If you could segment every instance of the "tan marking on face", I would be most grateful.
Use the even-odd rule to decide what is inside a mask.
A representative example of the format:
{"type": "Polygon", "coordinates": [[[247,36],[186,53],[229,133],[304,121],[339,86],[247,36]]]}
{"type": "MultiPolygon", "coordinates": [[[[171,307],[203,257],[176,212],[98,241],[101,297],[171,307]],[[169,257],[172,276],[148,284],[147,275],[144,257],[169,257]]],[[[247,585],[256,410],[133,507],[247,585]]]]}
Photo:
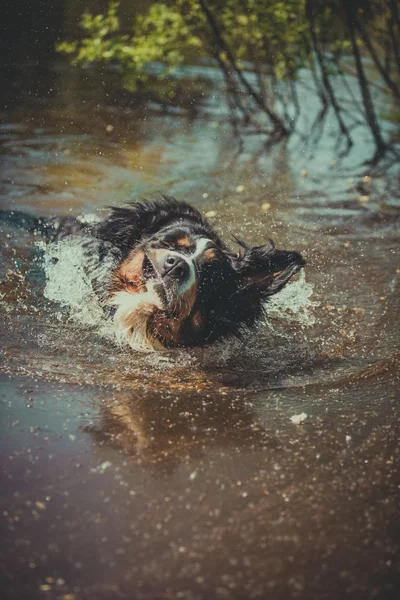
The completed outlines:
{"type": "Polygon", "coordinates": [[[204,252],[203,256],[206,261],[211,261],[215,259],[216,257],[216,253],[214,249],[210,248],[204,252]]]}
{"type": "Polygon", "coordinates": [[[176,243],[177,245],[181,247],[188,248],[192,246],[192,244],[189,238],[185,237],[181,237],[183,238],[178,239],[176,243]]]}
{"type": "Polygon", "coordinates": [[[142,268],[145,255],[143,251],[139,250],[140,251],[133,251],[128,257],[121,265],[120,270],[121,274],[129,281],[141,276],[142,274],[142,268]]]}
{"type": "Polygon", "coordinates": [[[175,319],[166,317],[166,315],[161,312],[154,315],[152,319],[151,336],[167,344],[174,345],[178,345],[181,341],[181,331],[185,319],[175,319]]]}
{"type": "Polygon", "coordinates": [[[146,292],[147,288],[145,283],[139,276],[134,278],[127,278],[122,274],[120,269],[113,273],[112,279],[111,298],[114,292],[122,291],[126,291],[133,294],[146,292]]]}
{"type": "Polygon", "coordinates": [[[113,275],[114,289],[119,290],[123,289],[131,293],[140,293],[145,292],[147,288],[143,279],[142,267],[145,255],[143,251],[134,251],[121,265],[121,266],[113,275]]]}

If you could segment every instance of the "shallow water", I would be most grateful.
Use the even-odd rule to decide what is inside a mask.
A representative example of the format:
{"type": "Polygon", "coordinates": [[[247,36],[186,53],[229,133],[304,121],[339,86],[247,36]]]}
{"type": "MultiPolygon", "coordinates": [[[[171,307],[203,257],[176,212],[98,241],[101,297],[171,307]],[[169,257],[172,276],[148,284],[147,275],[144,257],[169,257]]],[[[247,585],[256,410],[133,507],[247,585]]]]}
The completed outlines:
{"type": "MultiPolygon", "coordinates": [[[[194,112],[165,110],[156,105],[121,106],[110,103],[94,75],[51,66],[46,95],[21,96],[2,111],[2,149],[1,206],[46,215],[102,213],[104,207],[161,190],[188,200],[205,212],[215,210],[214,225],[227,237],[231,232],[255,244],[271,236],[278,246],[300,250],[308,261],[305,273],[274,298],[267,321],[244,341],[197,350],[141,354],[117,348],[96,308],[72,248],[44,248],[39,237],[1,222],[2,282],[1,286],[3,383],[1,444],[3,533],[0,555],[7,598],[267,598],[398,597],[400,554],[398,412],[399,323],[398,304],[400,275],[398,165],[371,171],[363,162],[373,151],[367,132],[359,129],[351,155],[340,160],[332,120],[328,119],[318,143],[305,145],[300,138],[263,154],[261,141],[251,136],[240,156],[222,106],[218,82],[194,112]],[[291,423],[292,415],[307,413],[303,426],[291,423]],[[55,252],[63,254],[55,267],[47,259],[55,252]]],[[[385,130],[395,132],[394,107],[382,96],[381,112],[385,130]]],[[[310,111],[317,101],[310,95],[310,111]]]]}

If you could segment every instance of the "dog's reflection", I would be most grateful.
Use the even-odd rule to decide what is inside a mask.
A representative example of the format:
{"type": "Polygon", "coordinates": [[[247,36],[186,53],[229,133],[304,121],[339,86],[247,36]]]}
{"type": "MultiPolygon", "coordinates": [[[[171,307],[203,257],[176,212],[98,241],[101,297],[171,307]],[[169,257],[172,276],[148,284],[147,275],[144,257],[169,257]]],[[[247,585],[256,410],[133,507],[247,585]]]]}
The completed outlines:
{"type": "Polygon", "coordinates": [[[108,401],[102,405],[98,426],[86,427],[98,444],[110,446],[127,455],[133,456],[155,475],[170,474],[176,470],[181,463],[187,463],[203,457],[207,451],[214,449],[235,452],[246,449],[255,451],[267,447],[273,449],[278,446],[277,438],[257,420],[251,405],[243,398],[220,394],[216,397],[210,394],[192,392],[180,395],[143,392],[108,401]]]}

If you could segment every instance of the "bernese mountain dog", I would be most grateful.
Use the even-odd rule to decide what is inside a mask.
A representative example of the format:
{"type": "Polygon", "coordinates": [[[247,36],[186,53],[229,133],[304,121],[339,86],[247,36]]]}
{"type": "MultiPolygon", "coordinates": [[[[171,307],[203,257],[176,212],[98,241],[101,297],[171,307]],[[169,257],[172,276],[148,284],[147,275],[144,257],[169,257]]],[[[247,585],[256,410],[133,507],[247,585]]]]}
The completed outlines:
{"type": "Polygon", "coordinates": [[[93,230],[92,234],[108,248],[108,256],[113,256],[106,288],[102,290],[103,303],[112,311],[117,338],[135,349],[158,349],[176,347],[204,346],[222,339],[239,336],[253,327],[264,317],[267,298],[280,291],[295,273],[306,263],[298,252],[276,249],[272,241],[262,246],[249,246],[235,237],[239,250],[236,254],[224,242],[197,209],[186,203],[165,195],[151,201],[135,202],[126,207],[112,208],[110,215],[93,230]]]}
{"type": "Polygon", "coordinates": [[[105,311],[105,318],[113,318],[117,340],[137,350],[145,350],[209,345],[218,340],[242,336],[264,317],[268,298],[281,290],[295,273],[306,263],[298,252],[276,249],[272,241],[260,246],[250,246],[234,237],[239,251],[233,252],[195,207],[166,195],[151,200],[134,202],[124,207],[112,208],[108,217],[97,223],[71,217],[59,218],[39,218],[14,211],[2,212],[2,219],[45,236],[48,242],[58,243],[67,239],[67,243],[78,243],[82,257],[82,268],[90,287],[105,311]]]}

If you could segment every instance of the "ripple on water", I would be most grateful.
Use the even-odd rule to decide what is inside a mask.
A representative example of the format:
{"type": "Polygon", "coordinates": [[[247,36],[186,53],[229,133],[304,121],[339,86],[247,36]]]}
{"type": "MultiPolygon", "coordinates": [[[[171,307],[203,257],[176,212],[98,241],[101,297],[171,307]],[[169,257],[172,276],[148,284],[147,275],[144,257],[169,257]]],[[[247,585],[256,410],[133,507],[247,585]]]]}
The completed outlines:
{"type": "MultiPolygon", "coordinates": [[[[9,265],[3,285],[2,305],[5,313],[4,357],[7,371],[27,373],[66,382],[102,385],[122,389],[144,386],[156,389],[168,388],[178,390],[249,390],[296,387],[338,381],[367,371],[386,353],[389,361],[393,359],[392,337],[386,336],[386,344],[376,342],[387,319],[391,319],[390,298],[380,296],[383,282],[363,271],[363,261],[355,260],[354,249],[340,247],[332,240],[319,248],[319,264],[313,265],[270,301],[266,322],[242,341],[234,340],[202,349],[174,350],[157,353],[141,354],[116,346],[113,340],[112,324],[106,318],[83,267],[82,248],[77,240],[66,240],[47,246],[37,242],[37,255],[22,256],[28,239],[20,249],[21,255],[16,262],[12,251],[16,233],[10,233],[4,248],[5,257],[9,253],[9,265]],[[355,289],[347,287],[351,278],[358,283],[355,289]],[[41,270],[46,279],[37,277],[41,270]]],[[[393,266],[390,294],[395,294],[398,278],[389,254],[378,254],[393,266]]],[[[363,258],[363,246],[357,250],[363,258]]],[[[34,237],[29,241],[34,248],[34,237]]]]}
{"type": "MultiPolygon", "coordinates": [[[[4,260],[2,290],[4,362],[8,371],[24,371],[66,381],[126,387],[144,386],[180,389],[256,389],[268,386],[300,386],[352,376],[394,356],[398,331],[396,312],[399,282],[396,228],[398,224],[398,164],[376,173],[361,162],[372,153],[371,141],[361,127],[354,131],[354,147],[348,157],[340,159],[332,124],[322,130],[318,140],[292,137],[289,143],[264,151],[264,141],[255,136],[247,136],[240,157],[224,112],[223,91],[216,69],[200,67],[212,85],[195,115],[150,104],[145,107],[108,105],[106,100],[93,102],[94,76],[88,73],[76,82],[76,71],[66,69],[59,75],[66,86],[73,82],[74,97],[51,96],[45,104],[13,105],[0,129],[3,143],[1,193],[9,207],[42,214],[80,214],[161,190],[184,198],[213,215],[213,224],[228,237],[232,231],[250,243],[260,243],[270,234],[279,246],[301,250],[308,262],[305,273],[270,301],[267,322],[242,342],[234,341],[201,350],[176,350],[158,354],[138,355],[114,345],[110,328],[83,270],[80,246],[70,242],[35,250],[36,236],[4,227],[0,243],[4,260]]],[[[302,70],[299,91],[306,99],[310,114],[319,112],[318,99],[310,92],[311,74],[302,70]]],[[[391,125],[387,97],[382,96],[387,132],[395,130],[395,112],[391,125]]],[[[306,128],[308,115],[298,125],[306,128]]]]}

